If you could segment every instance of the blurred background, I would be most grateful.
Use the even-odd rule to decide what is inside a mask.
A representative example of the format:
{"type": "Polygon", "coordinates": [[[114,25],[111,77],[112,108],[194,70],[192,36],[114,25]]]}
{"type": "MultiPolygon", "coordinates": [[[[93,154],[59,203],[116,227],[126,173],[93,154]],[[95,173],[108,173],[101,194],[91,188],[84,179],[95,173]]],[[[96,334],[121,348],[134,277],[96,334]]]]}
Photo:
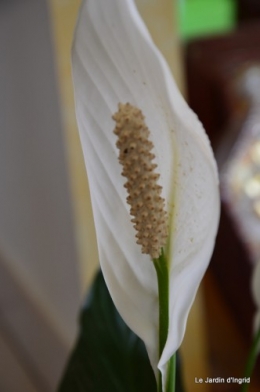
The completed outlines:
{"type": "MultiPolygon", "coordinates": [[[[78,312],[98,264],[94,229],[86,175],[75,119],[70,66],[70,51],[80,0],[1,0],[0,5],[0,278],[0,392],[50,392],[55,390],[77,333],[78,312]]],[[[220,171],[222,203],[222,214],[216,248],[209,268],[190,315],[186,336],[182,348],[184,376],[187,392],[239,391],[238,385],[216,384],[210,386],[194,384],[194,377],[241,377],[252,336],[252,328],[255,309],[250,289],[252,271],[255,263],[260,259],[260,63],[260,0],[136,0],[137,6],[148,27],[155,42],[166,58],[181,90],[206,128],[214,150],[220,171]]],[[[260,391],[259,362],[250,391],[260,391]]]]}

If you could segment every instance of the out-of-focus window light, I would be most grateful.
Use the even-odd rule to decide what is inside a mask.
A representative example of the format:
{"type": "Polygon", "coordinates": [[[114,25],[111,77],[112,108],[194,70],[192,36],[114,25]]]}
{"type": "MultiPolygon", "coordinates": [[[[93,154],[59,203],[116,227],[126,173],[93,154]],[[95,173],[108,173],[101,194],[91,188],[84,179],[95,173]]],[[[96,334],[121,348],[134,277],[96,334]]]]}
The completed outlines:
{"type": "Polygon", "coordinates": [[[178,0],[179,23],[181,39],[188,40],[197,37],[224,33],[230,31],[235,27],[236,19],[236,0],[178,0]]]}

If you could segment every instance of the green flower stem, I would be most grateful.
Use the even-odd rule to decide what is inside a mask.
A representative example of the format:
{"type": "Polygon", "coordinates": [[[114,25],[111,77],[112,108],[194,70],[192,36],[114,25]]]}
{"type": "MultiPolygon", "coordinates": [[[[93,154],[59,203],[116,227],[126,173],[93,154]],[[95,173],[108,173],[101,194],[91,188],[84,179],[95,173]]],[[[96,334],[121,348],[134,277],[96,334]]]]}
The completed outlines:
{"type": "MultiPolygon", "coordinates": [[[[169,268],[167,260],[162,249],[161,254],[159,258],[153,260],[157,275],[158,284],[159,300],[159,356],[161,356],[167,340],[169,325],[169,268]]],[[[175,370],[176,366],[175,355],[169,360],[168,367],[168,372],[166,388],[166,392],[175,392],[175,370]]],[[[162,377],[160,372],[159,377],[159,381],[158,392],[162,392],[162,377]]]]}
{"type": "Polygon", "coordinates": [[[173,392],[175,391],[176,377],[176,354],[175,354],[170,358],[168,366],[168,375],[166,387],[166,392],[173,392]]]}
{"type": "MultiPolygon", "coordinates": [[[[251,377],[259,351],[260,339],[260,327],[255,336],[250,350],[246,366],[244,376],[246,378],[251,377]]],[[[248,383],[244,383],[242,386],[241,392],[247,392],[248,389],[250,384],[248,383]]]]}
{"type": "Polygon", "coordinates": [[[157,274],[158,283],[159,301],[159,355],[161,355],[167,340],[169,324],[169,274],[167,261],[163,252],[163,250],[159,258],[154,260],[154,264],[157,274]]]}

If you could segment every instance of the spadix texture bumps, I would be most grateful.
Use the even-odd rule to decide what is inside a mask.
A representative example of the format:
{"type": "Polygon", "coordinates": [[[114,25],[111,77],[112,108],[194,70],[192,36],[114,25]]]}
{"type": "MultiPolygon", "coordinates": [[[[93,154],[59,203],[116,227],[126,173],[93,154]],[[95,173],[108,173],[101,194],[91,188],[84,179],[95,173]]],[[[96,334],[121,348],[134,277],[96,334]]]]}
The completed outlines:
{"type": "Polygon", "coordinates": [[[116,144],[120,151],[119,161],[123,167],[122,175],[128,180],[124,186],[128,192],[127,202],[131,205],[130,214],[135,217],[131,220],[136,230],[137,244],[142,245],[142,252],[150,255],[152,259],[158,258],[166,242],[168,236],[167,221],[167,215],[165,209],[165,202],[161,196],[161,186],[156,183],[160,175],[154,171],[158,166],[152,162],[155,156],[151,151],[153,148],[153,144],[149,139],[150,132],[145,124],[142,112],[137,108],[128,103],[124,105],[119,103],[119,110],[112,117],[116,122],[116,126],[114,133],[118,136],[118,140],[116,144]]]}
{"type": "Polygon", "coordinates": [[[77,120],[87,169],[93,209],[101,268],[113,301],[127,324],[145,343],[151,363],[157,376],[159,366],[165,379],[166,363],[180,345],[184,334],[187,317],[199,284],[211,257],[219,218],[219,202],[217,170],[209,142],[201,125],[180,94],[165,61],[153,43],[145,26],[138,13],[133,0],[89,0],[83,2],[75,35],[72,58],[77,120]],[[122,167],[118,160],[117,136],[113,133],[115,122],[112,117],[118,110],[118,103],[128,103],[140,110],[145,118],[145,123],[150,132],[149,138],[154,147],[150,152],[156,156],[151,162],[157,165],[155,173],[160,175],[156,183],[162,187],[160,196],[164,199],[169,233],[163,252],[169,263],[169,332],[162,356],[158,355],[158,293],[156,273],[150,255],[141,253],[141,246],[136,244],[135,231],[130,214],[131,206],[127,202],[128,193],[124,185],[127,179],[121,175],[122,167]]]}

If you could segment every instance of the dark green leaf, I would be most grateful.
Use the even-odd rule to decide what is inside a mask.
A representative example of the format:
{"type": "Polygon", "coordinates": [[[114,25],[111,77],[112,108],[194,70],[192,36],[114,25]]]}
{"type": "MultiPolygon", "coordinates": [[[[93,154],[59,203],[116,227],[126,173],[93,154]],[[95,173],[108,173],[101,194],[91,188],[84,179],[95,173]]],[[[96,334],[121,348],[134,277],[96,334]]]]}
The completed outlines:
{"type": "MultiPolygon", "coordinates": [[[[128,327],[124,322],[115,307],[108,291],[101,272],[99,272],[94,282],[80,317],[80,324],[81,328],[79,337],[65,370],[64,375],[58,390],[60,392],[156,392],[157,388],[154,374],[150,364],[144,344],[128,327]]],[[[181,383],[179,358],[177,355],[176,382],[176,392],[184,392],[181,383]]]]}
{"type": "Polygon", "coordinates": [[[98,273],[81,316],[81,332],[75,348],[68,363],[63,379],[58,392],[156,392],[156,381],[143,343],[126,325],[117,311],[112,301],[104,281],[102,274],[98,273]]]}

